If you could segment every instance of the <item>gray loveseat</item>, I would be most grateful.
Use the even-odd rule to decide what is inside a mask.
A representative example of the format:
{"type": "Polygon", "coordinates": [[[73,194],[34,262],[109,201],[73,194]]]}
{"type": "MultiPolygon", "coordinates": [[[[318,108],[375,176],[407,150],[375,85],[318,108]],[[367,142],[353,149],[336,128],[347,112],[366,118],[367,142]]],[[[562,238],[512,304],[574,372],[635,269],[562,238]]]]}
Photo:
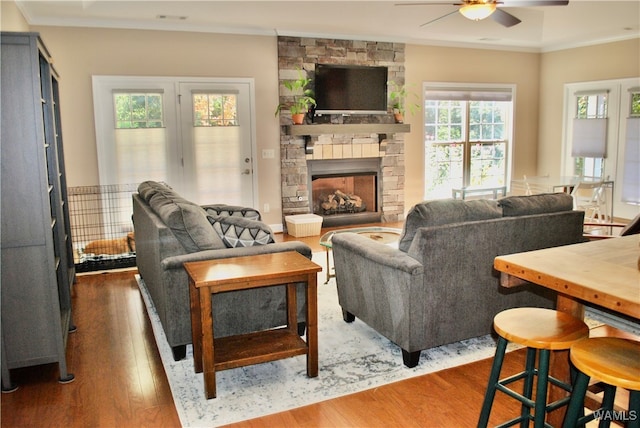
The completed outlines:
{"type": "MultiPolygon", "coordinates": [[[[138,187],[138,193],[133,195],[133,219],[136,242],[136,260],[138,269],[156,308],[169,344],[176,360],[184,358],[187,344],[192,344],[188,278],[183,266],[184,262],[218,259],[255,254],[296,251],[311,259],[311,249],[302,242],[274,243],[271,229],[260,221],[260,213],[254,209],[224,205],[199,206],[184,199],[168,186],[148,180],[138,187]]],[[[284,287],[272,287],[219,294],[212,298],[215,330],[215,338],[263,330],[286,324],[286,299],[284,287]]],[[[300,284],[297,292],[299,331],[304,332],[306,304],[304,285],[300,284]]]]}
{"type": "Polygon", "coordinates": [[[409,367],[418,365],[421,350],[491,333],[493,316],[507,308],[525,306],[553,307],[556,296],[532,285],[508,289],[499,287],[499,277],[493,268],[493,259],[499,255],[582,242],[584,212],[572,210],[572,199],[566,193],[504,198],[498,201],[480,200],[445,200],[426,202],[414,206],[408,213],[398,250],[354,233],[336,234],[332,240],[338,295],[345,321],[351,322],[357,317],[402,348],[404,364],[409,367]]]}

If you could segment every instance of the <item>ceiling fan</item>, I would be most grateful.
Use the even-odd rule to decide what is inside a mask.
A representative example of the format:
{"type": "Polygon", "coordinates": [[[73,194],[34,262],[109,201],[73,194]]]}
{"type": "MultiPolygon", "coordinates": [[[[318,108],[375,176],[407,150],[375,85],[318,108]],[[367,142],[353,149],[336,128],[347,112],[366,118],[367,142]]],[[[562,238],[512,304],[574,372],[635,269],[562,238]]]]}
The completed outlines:
{"type": "Polygon", "coordinates": [[[478,21],[490,17],[497,22],[506,27],[510,27],[519,24],[521,20],[501,8],[508,7],[524,7],[547,6],[561,6],[568,5],[569,0],[463,0],[455,3],[447,2],[425,2],[397,3],[396,6],[414,6],[437,5],[443,5],[460,6],[459,9],[425,23],[420,26],[426,26],[458,12],[468,19],[478,21]]]}

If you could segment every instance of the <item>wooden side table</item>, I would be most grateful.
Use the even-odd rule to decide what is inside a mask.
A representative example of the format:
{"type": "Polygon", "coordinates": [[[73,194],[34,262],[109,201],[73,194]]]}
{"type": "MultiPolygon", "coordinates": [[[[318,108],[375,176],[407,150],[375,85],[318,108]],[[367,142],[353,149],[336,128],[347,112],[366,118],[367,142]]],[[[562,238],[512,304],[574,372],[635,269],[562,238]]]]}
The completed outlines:
{"type": "Polygon", "coordinates": [[[194,365],[196,373],[204,372],[205,395],[207,399],[216,397],[216,371],[256,364],[299,355],[307,355],[307,376],[316,377],[318,372],[317,301],[317,273],[323,269],[296,251],[185,263],[184,267],[189,277],[194,365]],[[211,301],[211,294],[286,284],[287,292],[287,325],[276,329],[215,339],[211,301]],[[297,316],[296,283],[306,282],[306,299],[307,303],[306,320],[306,342],[297,334],[297,316]]]}

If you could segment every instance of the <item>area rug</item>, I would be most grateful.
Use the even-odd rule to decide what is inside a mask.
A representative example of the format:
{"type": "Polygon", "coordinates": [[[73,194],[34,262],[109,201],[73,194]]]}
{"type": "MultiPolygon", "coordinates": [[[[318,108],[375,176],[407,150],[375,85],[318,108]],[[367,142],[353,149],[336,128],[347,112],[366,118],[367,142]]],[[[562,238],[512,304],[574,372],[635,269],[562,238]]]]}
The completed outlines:
{"type": "MultiPolygon", "coordinates": [[[[306,358],[302,356],[261,364],[218,372],[216,376],[217,398],[206,400],[204,394],[203,375],[194,373],[192,349],[188,345],[186,359],[175,362],[155,310],[141,277],[136,277],[150,317],[153,330],[181,423],[185,427],[206,427],[219,426],[283,411],[376,387],[382,385],[491,357],[495,351],[495,341],[488,335],[422,351],[418,366],[411,369],[403,366],[400,348],[357,319],[354,323],[348,324],[343,321],[334,278],[327,284],[321,284],[324,272],[319,274],[318,298],[319,376],[310,379],[306,375],[306,358]]],[[[326,268],[325,253],[314,254],[314,261],[326,268]]]]}

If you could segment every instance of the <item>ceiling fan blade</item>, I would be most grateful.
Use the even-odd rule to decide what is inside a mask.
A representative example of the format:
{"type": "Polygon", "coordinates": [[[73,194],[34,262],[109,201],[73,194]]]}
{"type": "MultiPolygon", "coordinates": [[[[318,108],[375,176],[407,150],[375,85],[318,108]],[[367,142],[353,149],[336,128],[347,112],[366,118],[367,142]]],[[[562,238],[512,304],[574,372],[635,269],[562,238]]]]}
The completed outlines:
{"type": "Polygon", "coordinates": [[[525,7],[548,6],[565,6],[569,4],[569,0],[503,0],[500,6],[507,7],[525,7]]]}
{"type": "Polygon", "coordinates": [[[496,9],[491,16],[493,20],[506,27],[511,27],[520,23],[521,20],[505,11],[501,9],[496,9]]]}
{"type": "Polygon", "coordinates": [[[462,5],[465,3],[457,2],[453,2],[449,1],[451,2],[424,2],[402,3],[395,3],[394,6],[423,6],[436,5],[457,6],[462,5]]]}
{"type": "Polygon", "coordinates": [[[458,13],[458,10],[454,10],[454,11],[439,17],[435,19],[420,25],[420,27],[424,27],[434,23],[436,22],[452,15],[458,13]]]}

